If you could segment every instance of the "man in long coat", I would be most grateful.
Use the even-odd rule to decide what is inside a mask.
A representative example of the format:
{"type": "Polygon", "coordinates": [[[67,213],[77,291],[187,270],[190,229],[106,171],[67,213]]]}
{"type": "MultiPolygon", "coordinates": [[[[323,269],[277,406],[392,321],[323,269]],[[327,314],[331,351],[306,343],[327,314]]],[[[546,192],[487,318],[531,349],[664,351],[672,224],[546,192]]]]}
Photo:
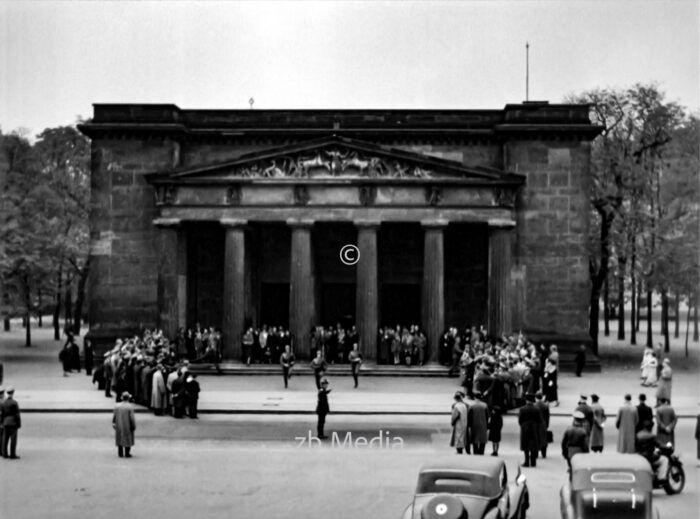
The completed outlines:
{"type": "Polygon", "coordinates": [[[637,433],[643,430],[645,421],[646,422],[654,423],[653,412],[652,408],[646,405],[646,395],[642,393],[639,396],[639,403],[636,407],[638,414],[638,422],[635,431],[637,433]]]}
{"type": "Polygon", "coordinates": [[[672,371],[669,358],[664,358],[662,367],[659,378],[656,394],[657,402],[657,407],[660,403],[661,399],[666,399],[670,405],[671,400],[672,386],[672,371]]]}
{"type": "Polygon", "coordinates": [[[574,419],[572,424],[565,432],[563,436],[561,445],[562,449],[562,456],[566,459],[568,467],[569,477],[571,480],[571,460],[573,456],[579,453],[586,453],[589,451],[588,444],[588,435],[585,430],[584,424],[585,420],[584,414],[580,411],[574,411],[573,416],[574,419]]]}
{"type": "Polygon", "coordinates": [[[115,431],[115,439],[118,450],[118,457],[131,457],[130,450],[134,443],[134,434],[136,427],[135,416],[133,407],[129,402],[131,396],[127,391],[121,395],[122,401],[116,404],[113,415],[113,427],[115,431]]]}
{"type": "Polygon", "coordinates": [[[476,400],[469,406],[468,411],[469,436],[473,449],[474,455],[483,455],[488,438],[488,429],[489,409],[487,405],[483,400],[483,394],[475,394],[476,400]]]}
{"type": "Polygon", "coordinates": [[[324,378],[321,381],[321,387],[318,392],[318,395],[316,411],[318,419],[317,424],[317,437],[320,439],[326,439],[327,437],[324,432],[325,423],[326,417],[330,412],[328,400],[328,394],[332,391],[328,387],[328,380],[324,378]]]}
{"type": "Polygon", "coordinates": [[[635,454],[635,431],[639,420],[637,410],[631,403],[631,395],[626,394],[624,404],[620,408],[617,415],[616,424],[618,432],[617,452],[635,454]]]}
{"type": "Polygon", "coordinates": [[[520,427],[520,450],[524,452],[525,456],[524,467],[535,467],[539,448],[541,444],[540,439],[540,432],[543,419],[540,412],[534,404],[534,395],[526,394],[526,404],[520,408],[519,413],[518,420],[520,427]]]}
{"type": "Polygon", "coordinates": [[[543,459],[546,459],[548,440],[547,435],[550,419],[550,410],[548,404],[544,400],[544,396],[542,392],[538,392],[536,395],[535,407],[539,410],[543,420],[540,425],[539,436],[540,443],[539,446],[540,453],[543,459]]]}
{"type": "Polygon", "coordinates": [[[660,400],[660,404],[656,411],[657,427],[657,440],[661,445],[665,445],[669,442],[675,445],[675,436],[674,432],[677,422],[677,417],[675,411],[669,404],[667,399],[664,398],[660,400]]]}
{"type": "Polygon", "coordinates": [[[458,454],[462,454],[465,448],[468,449],[468,406],[464,403],[462,395],[460,392],[456,392],[454,396],[455,401],[452,408],[451,422],[452,428],[452,433],[450,442],[450,446],[455,447],[458,454]]]}
{"type": "Polygon", "coordinates": [[[592,403],[591,407],[593,414],[593,423],[590,434],[590,450],[593,452],[597,452],[602,453],[604,445],[604,424],[606,420],[605,412],[602,406],[599,402],[599,396],[595,394],[591,395],[592,403]]]}
{"type": "Polygon", "coordinates": [[[164,414],[165,410],[167,407],[167,400],[165,382],[163,375],[163,366],[159,364],[153,373],[152,380],[152,389],[150,403],[150,407],[154,410],[154,414],[159,416],[164,414]]]}

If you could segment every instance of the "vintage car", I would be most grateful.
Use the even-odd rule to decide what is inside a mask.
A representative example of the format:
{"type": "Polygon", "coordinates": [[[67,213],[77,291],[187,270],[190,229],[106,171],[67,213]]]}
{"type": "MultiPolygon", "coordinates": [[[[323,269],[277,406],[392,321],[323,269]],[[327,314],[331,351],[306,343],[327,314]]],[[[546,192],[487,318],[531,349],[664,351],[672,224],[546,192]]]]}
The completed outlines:
{"type": "Polygon", "coordinates": [[[525,518],[529,503],[529,495],[524,475],[520,474],[520,468],[515,481],[509,484],[505,462],[498,458],[475,456],[465,456],[456,461],[424,466],[419,471],[417,486],[413,500],[403,513],[403,519],[520,519],[525,518]]]}
{"type": "Polygon", "coordinates": [[[571,480],[561,488],[560,495],[561,517],[565,519],[609,518],[614,519],[659,519],[658,511],[652,506],[653,474],[650,464],[644,457],[636,454],[605,454],[576,454],[571,461],[571,480]]]}

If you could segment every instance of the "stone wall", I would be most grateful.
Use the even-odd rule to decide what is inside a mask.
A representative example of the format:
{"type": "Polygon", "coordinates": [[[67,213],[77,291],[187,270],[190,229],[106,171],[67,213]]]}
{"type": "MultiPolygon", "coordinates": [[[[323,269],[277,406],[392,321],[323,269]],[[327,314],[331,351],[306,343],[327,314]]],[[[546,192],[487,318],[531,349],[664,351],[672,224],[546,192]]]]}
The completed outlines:
{"type": "Polygon", "coordinates": [[[508,170],[526,175],[527,180],[517,203],[517,225],[514,239],[513,272],[514,292],[520,299],[514,307],[522,309],[514,317],[514,327],[527,330],[568,335],[581,335],[587,332],[587,311],[590,291],[587,248],[588,218],[589,143],[579,141],[553,141],[514,140],[504,145],[505,166],[508,170]]]}
{"type": "Polygon", "coordinates": [[[159,320],[157,304],[158,258],[158,234],[152,223],[157,214],[153,189],[143,178],[144,173],[172,167],[177,145],[167,139],[140,140],[131,139],[92,139],[90,230],[92,263],[88,289],[90,296],[89,319],[92,334],[99,343],[99,336],[111,337],[116,332],[135,331],[141,327],[155,327],[159,320]]]}

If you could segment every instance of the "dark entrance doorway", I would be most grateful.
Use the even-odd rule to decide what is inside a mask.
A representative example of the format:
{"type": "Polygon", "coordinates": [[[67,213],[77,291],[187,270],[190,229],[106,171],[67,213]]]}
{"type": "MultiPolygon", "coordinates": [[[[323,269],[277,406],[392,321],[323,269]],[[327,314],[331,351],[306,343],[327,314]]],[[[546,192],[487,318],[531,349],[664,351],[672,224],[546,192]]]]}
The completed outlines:
{"type": "Polygon", "coordinates": [[[289,327],[289,308],[290,288],[288,283],[261,283],[260,296],[261,294],[260,317],[260,322],[264,325],[289,327]]]}
{"type": "Polygon", "coordinates": [[[322,299],[321,312],[322,324],[325,326],[335,326],[338,322],[344,327],[349,327],[355,324],[355,284],[351,283],[324,283],[322,286],[322,299]]]}
{"type": "Polygon", "coordinates": [[[381,324],[384,326],[390,326],[394,327],[398,324],[409,327],[412,324],[420,324],[420,313],[421,285],[414,284],[384,283],[381,289],[381,324]]]}

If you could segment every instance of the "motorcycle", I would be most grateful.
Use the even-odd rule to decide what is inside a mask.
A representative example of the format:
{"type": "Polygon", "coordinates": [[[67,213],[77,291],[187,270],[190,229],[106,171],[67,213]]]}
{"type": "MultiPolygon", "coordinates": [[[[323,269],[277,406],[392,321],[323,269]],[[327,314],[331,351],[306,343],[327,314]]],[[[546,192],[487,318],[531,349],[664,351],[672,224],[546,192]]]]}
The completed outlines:
{"type": "Polygon", "coordinates": [[[685,485],[685,474],[682,463],[679,456],[674,454],[673,444],[669,442],[656,448],[655,454],[658,462],[653,466],[654,471],[653,488],[663,488],[668,495],[678,494],[682,491],[685,485]]]}

